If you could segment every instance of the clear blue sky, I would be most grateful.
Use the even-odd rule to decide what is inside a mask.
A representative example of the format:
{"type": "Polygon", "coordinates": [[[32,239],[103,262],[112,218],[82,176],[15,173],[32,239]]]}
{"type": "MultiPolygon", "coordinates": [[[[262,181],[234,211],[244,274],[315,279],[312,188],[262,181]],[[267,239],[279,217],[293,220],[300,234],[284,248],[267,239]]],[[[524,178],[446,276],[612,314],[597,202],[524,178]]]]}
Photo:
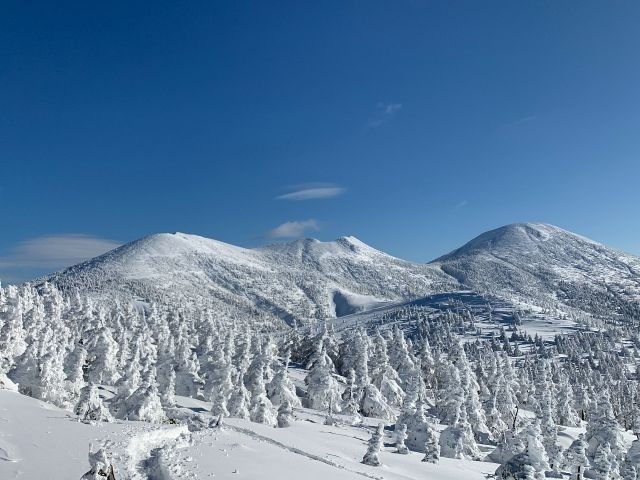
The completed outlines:
{"type": "Polygon", "coordinates": [[[640,251],[640,2],[612,1],[340,1],[67,2],[3,1],[0,32],[0,277],[14,281],[55,268],[98,250],[154,232],[185,231],[249,247],[297,234],[329,240],[348,233],[395,255],[424,262],[453,249],[484,230],[521,220],[553,223],[633,253],[640,251]]]}

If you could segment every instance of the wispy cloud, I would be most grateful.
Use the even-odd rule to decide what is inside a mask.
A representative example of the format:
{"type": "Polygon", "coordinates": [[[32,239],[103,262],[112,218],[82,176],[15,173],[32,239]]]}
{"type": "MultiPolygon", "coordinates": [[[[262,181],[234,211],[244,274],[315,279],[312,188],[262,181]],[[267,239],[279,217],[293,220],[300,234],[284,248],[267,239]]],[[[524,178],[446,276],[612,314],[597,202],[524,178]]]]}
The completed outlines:
{"type": "Polygon", "coordinates": [[[531,116],[526,116],[518,119],[508,124],[507,126],[511,127],[515,127],[528,123],[532,122],[536,120],[537,120],[537,116],[533,115],[529,115],[531,116]]]}
{"type": "Polygon", "coordinates": [[[289,187],[290,192],[275,197],[279,200],[300,201],[334,198],[341,195],[347,190],[345,188],[334,184],[303,184],[289,187]]]}
{"type": "Polygon", "coordinates": [[[366,126],[369,128],[376,128],[381,126],[389,121],[396,116],[399,111],[401,110],[403,105],[400,103],[392,103],[394,102],[386,103],[381,102],[377,105],[375,114],[369,119],[366,126]]]}
{"type": "Polygon", "coordinates": [[[464,207],[468,205],[468,201],[466,200],[461,200],[456,206],[456,208],[460,208],[464,207]]]}
{"type": "Polygon", "coordinates": [[[15,278],[24,279],[27,272],[40,274],[66,267],[94,257],[122,245],[117,241],[84,234],[53,234],[25,240],[10,248],[6,254],[0,257],[0,276],[7,278],[15,278]]]}
{"type": "Polygon", "coordinates": [[[297,221],[289,221],[281,224],[268,232],[268,237],[273,238],[293,238],[302,236],[309,231],[316,231],[320,230],[318,222],[314,219],[307,219],[309,220],[297,221]]]}

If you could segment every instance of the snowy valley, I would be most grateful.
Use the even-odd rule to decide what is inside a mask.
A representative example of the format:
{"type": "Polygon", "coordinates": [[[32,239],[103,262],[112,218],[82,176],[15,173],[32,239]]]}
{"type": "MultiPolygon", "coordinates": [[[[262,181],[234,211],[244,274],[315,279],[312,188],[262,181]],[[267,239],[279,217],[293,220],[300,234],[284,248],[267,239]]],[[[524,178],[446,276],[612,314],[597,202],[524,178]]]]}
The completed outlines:
{"type": "Polygon", "coordinates": [[[458,249],[427,264],[411,263],[383,253],[350,236],[328,243],[310,239],[249,249],[182,233],[152,235],[34,282],[0,288],[0,478],[118,479],[256,478],[279,479],[318,478],[429,479],[502,479],[583,478],[637,480],[640,476],[640,281],[640,259],[547,224],[513,224],[482,234],[458,249]]]}

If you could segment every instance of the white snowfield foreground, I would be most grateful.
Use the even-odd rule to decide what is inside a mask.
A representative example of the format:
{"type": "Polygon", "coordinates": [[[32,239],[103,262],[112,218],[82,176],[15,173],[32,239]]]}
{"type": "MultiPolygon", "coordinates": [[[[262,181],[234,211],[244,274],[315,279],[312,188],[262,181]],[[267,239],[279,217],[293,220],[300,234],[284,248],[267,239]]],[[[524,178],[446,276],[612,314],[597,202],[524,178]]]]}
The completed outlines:
{"type": "MultiPolygon", "coordinates": [[[[395,451],[392,435],[385,435],[385,447],[381,455],[383,467],[371,467],[360,463],[370,435],[370,429],[377,421],[370,418],[367,425],[356,427],[343,425],[329,426],[323,424],[324,418],[310,410],[296,411],[296,422],[289,428],[279,429],[238,419],[226,419],[223,428],[207,428],[191,433],[182,425],[157,426],[146,423],[122,421],[89,425],[78,422],[68,412],[12,391],[0,390],[0,479],[55,480],[77,480],[88,470],[87,456],[90,444],[96,449],[102,445],[111,456],[117,480],[168,479],[275,479],[279,480],[352,479],[426,479],[441,480],[484,479],[486,473],[494,472],[498,464],[442,458],[437,465],[421,462],[423,454],[398,455],[395,451]]],[[[178,398],[186,410],[208,409],[207,403],[185,398],[178,398]]]]}

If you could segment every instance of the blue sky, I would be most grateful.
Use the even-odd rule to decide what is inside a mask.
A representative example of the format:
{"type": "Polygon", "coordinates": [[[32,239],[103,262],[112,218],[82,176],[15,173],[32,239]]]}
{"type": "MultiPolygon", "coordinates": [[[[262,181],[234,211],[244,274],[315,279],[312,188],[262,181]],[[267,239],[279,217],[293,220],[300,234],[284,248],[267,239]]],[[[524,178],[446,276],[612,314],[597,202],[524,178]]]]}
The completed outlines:
{"type": "Polygon", "coordinates": [[[349,233],[376,247],[413,261],[427,261],[456,247],[485,230],[516,221],[549,222],[636,254],[640,253],[640,28],[640,3],[588,1],[327,1],[319,2],[133,2],[3,2],[0,24],[0,278],[10,281],[26,279],[152,232],[185,231],[249,247],[299,234],[329,240],[349,233]]]}

